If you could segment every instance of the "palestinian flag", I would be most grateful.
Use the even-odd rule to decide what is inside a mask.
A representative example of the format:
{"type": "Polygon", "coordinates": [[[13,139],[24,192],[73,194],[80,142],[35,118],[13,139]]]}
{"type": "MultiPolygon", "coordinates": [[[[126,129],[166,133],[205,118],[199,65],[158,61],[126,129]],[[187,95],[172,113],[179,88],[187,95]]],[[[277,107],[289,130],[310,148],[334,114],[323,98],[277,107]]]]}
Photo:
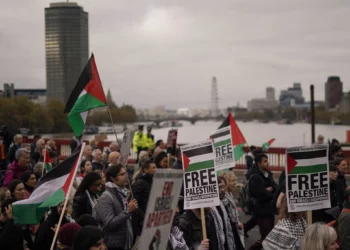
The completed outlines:
{"type": "Polygon", "coordinates": [[[49,151],[47,147],[45,148],[44,163],[44,168],[46,171],[47,172],[51,171],[52,169],[51,158],[50,160],[49,151]]]}
{"type": "Polygon", "coordinates": [[[275,138],[271,139],[267,142],[263,143],[262,148],[263,151],[266,151],[272,144],[275,140],[275,138]]]}
{"type": "Polygon", "coordinates": [[[13,203],[13,211],[16,224],[35,224],[39,223],[48,208],[56,206],[64,200],[67,194],[72,181],[73,181],[78,167],[82,152],[82,146],[80,150],[76,150],[70,156],[41,178],[36,188],[29,198],[25,200],[23,200],[13,203]]]}
{"type": "Polygon", "coordinates": [[[245,145],[246,141],[244,137],[236,123],[231,113],[230,112],[228,116],[219,127],[218,129],[219,129],[230,126],[231,129],[232,143],[234,153],[234,157],[235,161],[237,161],[244,155],[243,146],[245,145]]]}
{"type": "Polygon", "coordinates": [[[288,174],[307,174],[320,172],[324,172],[328,171],[328,160],[327,149],[321,149],[319,150],[299,152],[287,153],[287,168],[288,174]]]}
{"type": "Polygon", "coordinates": [[[85,123],[89,110],[101,107],[107,106],[107,101],[103,89],[95,62],[94,55],[92,55],[84,69],[78,81],[69,98],[65,108],[65,113],[69,113],[68,116],[68,120],[70,124],[75,135],[79,138],[82,134],[84,129],[85,123]]]}
{"type": "Polygon", "coordinates": [[[212,143],[210,141],[199,147],[195,148],[184,151],[182,151],[182,155],[184,170],[186,172],[198,171],[204,169],[210,168],[214,168],[215,167],[214,162],[215,155],[214,154],[212,143]]]}

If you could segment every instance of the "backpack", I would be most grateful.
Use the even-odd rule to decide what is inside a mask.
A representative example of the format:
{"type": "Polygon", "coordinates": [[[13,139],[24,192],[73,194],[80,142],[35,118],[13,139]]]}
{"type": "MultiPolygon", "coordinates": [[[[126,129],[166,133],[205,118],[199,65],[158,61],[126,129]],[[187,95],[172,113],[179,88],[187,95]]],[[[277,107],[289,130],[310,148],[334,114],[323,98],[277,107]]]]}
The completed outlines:
{"type": "Polygon", "coordinates": [[[238,203],[242,210],[246,215],[252,215],[255,203],[255,198],[253,198],[249,189],[249,182],[253,175],[252,175],[241,189],[239,193],[238,203]]]}

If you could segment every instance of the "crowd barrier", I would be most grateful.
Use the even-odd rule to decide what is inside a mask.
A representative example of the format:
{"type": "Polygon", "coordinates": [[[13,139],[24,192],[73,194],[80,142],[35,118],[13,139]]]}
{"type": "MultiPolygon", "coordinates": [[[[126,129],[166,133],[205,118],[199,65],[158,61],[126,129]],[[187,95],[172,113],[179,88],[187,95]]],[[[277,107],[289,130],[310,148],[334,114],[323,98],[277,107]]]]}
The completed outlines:
{"type": "MultiPolygon", "coordinates": [[[[276,147],[270,147],[267,151],[267,153],[269,160],[270,171],[281,171],[285,168],[286,162],[285,152],[286,148],[276,147]]],[[[70,144],[71,146],[71,140],[65,139],[55,139],[56,144],[61,160],[64,159],[71,154],[70,144]]],[[[236,164],[235,168],[240,169],[246,169],[245,157],[242,157],[236,164]]],[[[107,141],[103,141],[98,144],[98,148],[104,150],[108,148],[111,142],[107,141]]],[[[136,164],[136,154],[131,150],[131,154],[129,158],[129,164],[136,164]]],[[[348,164],[348,174],[350,174],[349,167],[350,150],[344,150],[343,152],[348,164]]],[[[33,139],[26,139],[25,143],[32,143],[33,139]]],[[[243,148],[246,155],[249,151],[248,147],[243,148]]],[[[91,142],[85,141],[87,145],[91,142]]]]}

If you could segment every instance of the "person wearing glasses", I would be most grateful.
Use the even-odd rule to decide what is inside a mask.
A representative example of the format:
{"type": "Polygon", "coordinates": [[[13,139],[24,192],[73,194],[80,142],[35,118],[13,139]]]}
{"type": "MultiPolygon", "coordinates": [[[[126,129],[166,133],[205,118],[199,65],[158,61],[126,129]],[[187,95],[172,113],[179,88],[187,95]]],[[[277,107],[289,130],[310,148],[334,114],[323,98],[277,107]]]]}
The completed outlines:
{"type": "Polygon", "coordinates": [[[107,182],[105,186],[106,189],[99,199],[96,208],[96,219],[99,223],[103,231],[105,244],[109,250],[121,249],[122,250],[131,250],[134,240],[131,219],[132,214],[138,207],[138,203],[134,198],[128,201],[127,196],[128,192],[126,188],[129,180],[128,175],[123,165],[119,164],[117,165],[113,165],[109,167],[106,173],[106,180],[107,182]]]}
{"type": "Polygon", "coordinates": [[[73,202],[73,211],[72,216],[76,221],[81,215],[88,214],[94,216],[95,214],[95,207],[97,203],[98,196],[97,193],[101,192],[102,186],[102,180],[101,175],[95,172],[91,172],[85,176],[77,190],[74,197],[73,202]]]}

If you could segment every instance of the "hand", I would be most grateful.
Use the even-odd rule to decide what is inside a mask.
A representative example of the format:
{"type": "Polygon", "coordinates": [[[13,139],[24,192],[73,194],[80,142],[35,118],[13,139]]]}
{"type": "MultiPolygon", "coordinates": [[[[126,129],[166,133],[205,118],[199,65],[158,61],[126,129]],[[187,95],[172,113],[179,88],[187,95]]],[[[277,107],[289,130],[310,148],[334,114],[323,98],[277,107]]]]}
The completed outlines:
{"type": "Polygon", "coordinates": [[[209,250],[209,239],[205,239],[204,241],[203,239],[199,248],[201,250],[209,250]]]}
{"type": "Polygon", "coordinates": [[[7,209],[5,206],[5,211],[7,219],[13,219],[13,216],[12,205],[8,205],[7,209]]]}
{"type": "Polygon", "coordinates": [[[128,204],[128,208],[127,209],[129,213],[131,213],[135,211],[138,207],[138,204],[136,199],[132,199],[128,204]]]}
{"type": "Polygon", "coordinates": [[[273,188],[271,187],[269,187],[265,189],[268,191],[271,192],[273,191],[273,188]]]}
{"type": "Polygon", "coordinates": [[[241,230],[244,229],[244,225],[241,223],[239,223],[237,227],[240,231],[241,230]]]}
{"type": "Polygon", "coordinates": [[[56,232],[57,224],[55,224],[55,226],[50,228],[54,233],[56,232]]]}

